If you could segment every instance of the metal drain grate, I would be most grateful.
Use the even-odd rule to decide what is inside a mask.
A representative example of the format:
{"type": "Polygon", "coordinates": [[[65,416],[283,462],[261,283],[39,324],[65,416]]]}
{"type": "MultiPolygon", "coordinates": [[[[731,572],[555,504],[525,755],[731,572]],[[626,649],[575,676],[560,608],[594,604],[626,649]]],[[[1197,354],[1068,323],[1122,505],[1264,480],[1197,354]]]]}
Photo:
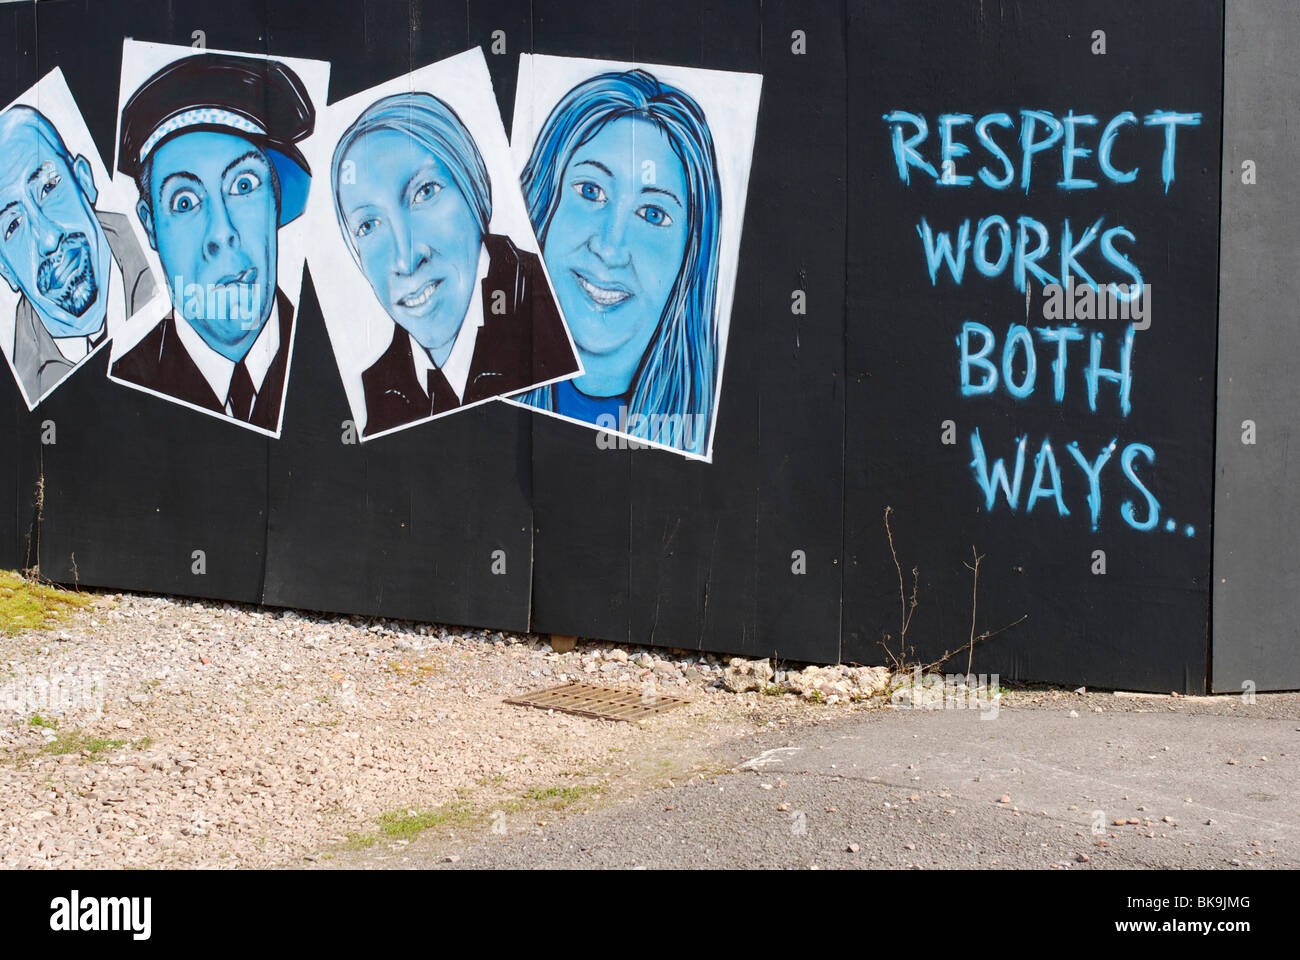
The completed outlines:
{"type": "Polygon", "coordinates": [[[635,721],[658,714],[691,701],[657,692],[651,693],[629,688],[613,688],[581,683],[571,683],[558,687],[530,692],[516,698],[506,698],[505,703],[559,711],[597,719],[635,721]]]}

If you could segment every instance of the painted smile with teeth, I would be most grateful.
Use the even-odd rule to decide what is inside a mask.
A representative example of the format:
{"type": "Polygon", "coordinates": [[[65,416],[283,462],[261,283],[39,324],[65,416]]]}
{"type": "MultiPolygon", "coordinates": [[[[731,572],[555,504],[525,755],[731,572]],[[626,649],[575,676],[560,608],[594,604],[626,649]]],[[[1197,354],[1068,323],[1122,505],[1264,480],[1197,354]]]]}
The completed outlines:
{"type": "Polygon", "coordinates": [[[427,283],[414,293],[401,297],[396,301],[398,305],[407,308],[418,308],[427,304],[443,281],[439,279],[427,283]]]}
{"type": "Polygon", "coordinates": [[[632,297],[631,293],[620,286],[608,287],[598,286],[576,270],[570,270],[580,287],[589,299],[599,307],[610,307],[619,305],[632,297]]]}

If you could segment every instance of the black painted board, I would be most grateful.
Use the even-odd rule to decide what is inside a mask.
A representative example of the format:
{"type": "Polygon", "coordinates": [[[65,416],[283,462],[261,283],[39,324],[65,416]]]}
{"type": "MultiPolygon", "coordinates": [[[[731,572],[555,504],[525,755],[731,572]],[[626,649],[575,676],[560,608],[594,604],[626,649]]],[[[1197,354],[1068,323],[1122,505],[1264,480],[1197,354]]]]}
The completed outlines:
{"type": "Polygon", "coordinates": [[[20,508],[19,479],[20,433],[25,407],[12,380],[6,380],[0,387],[0,570],[20,567],[22,560],[19,535],[19,512],[20,508]]]}
{"type": "MultiPolygon", "coordinates": [[[[532,416],[534,537],[533,624],[535,630],[621,641],[629,640],[631,459],[643,451],[597,449],[595,430],[538,414],[532,416]]],[[[533,53],[627,61],[634,59],[635,9],[627,2],[541,0],[533,4],[533,53]]]]}
{"type": "Polygon", "coordinates": [[[39,408],[42,423],[53,424],[57,443],[40,445],[40,469],[44,485],[44,506],[39,541],[41,574],[58,582],[252,602],[260,600],[265,551],[268,438],[106,380],[107,355],[103,352],[72,376],[39,408]]]}
{"type": "Polygon", "coordinates": [[[532,37],[532,19],[529,0],[497,0],[491,3],[474,3],[469,5],[467,46],[480,46],[483,50],[508,138],[513,111],[520,53],[531,53],[532,37]]]}
{"type": "Polygon", "coordinates": [[[527,414],[494,402],[359,445],[347,425],[350,415],[311,282],[304,285],[303,306],[282,438],[271,451],[271,497],[266,595],[267,604],[508,629],[527,628],[530,580],[529,440],[527,414]]]}
{"type": "MultiPolygon", "coordinates": [[[[850,193],[845,622],[845,658],[880,663],[882,635],[899,633],[899,586],[881,515],[894,507],[894,540],[910,593],[912,566],[920,568],[919,605],[908,636],[919,660],[931,660],[967,642],[971,632],[972,546],[982,554],[976,634],[1029,616],[1025,623],[976,646],[973,669],[1017,679],[1195,693],[1205,689],[1213,452],[1222,27],[1221,3],[991,4],[932,2],[849,5],[850,193]],[[1134,335],[1130,414],[1120,414],[1116,385],[1102,380],[1095,413],[1088,406],[1083,374],[1088,354],[1071,343],[1064,399],[1055,402],[1049,354],[1039,345],[1036,390],[1020,400],[1001,387],[989,396],[962,396],[957,338],[968,319],[995,331],[999,359],[1010,323],[1044,325],[1041,285],[1028,305],[1006,272],[991,280],[970,269],[959,287],[944,270],[932,285],[918,229],[923,216],[935,231],[993,215],[1041,220],[1058,257],[1064,219],[1079,233],[1096,219],[1127,227],[1136,240],[1120,244],[1152,286],[1151,327],[1134,335]],[[1125,110],[1144,118],[1156,110],[1200,111],[1202,124],[1178,130],[1174,183],[1162,187],[1163,130],[1129,126],[1112,153],[1118,169],[1140,168],[1135,182],[1062,191],[1062,151],[1044,152],[1033,165],[1030,190],[946,185],[913,170],[910,187],[899,181],[884,115],[898,109],[924,114],[931,132],[921,149],[935,159],[939,114],[1007,111],[1019,121],[1021,108],[1096,115],[1100,125],[1080,128],[1080,145],[1093,148],[1076,175],[1096,178],[1099,126],[1125,110]],[[976,480],[972,434],[977,428],[989,461],[1001,456],[1013,470],[1018,436],[1028,437],[1023,488],[1014,514],[999,491],[991,511],[976,480]],[[1063,517],[1050,494],[1025,509],[1043,439],[1050,438],[1062,478],[1063,517]],[[1124,451],[1134,443],[1149,445],[1156,461],[1134,454],[1133,471],[1159,503],[1157,528],[1143,533],[1123,519],[1122,503],[1132,500],[1139,524],[1150,517],[1144,493],[1120,471],[1124,451]],[[1067,444],[1095,459],[1113,438],[1118,444],[1102,475],[1097,529],[1090,524],[1089,487],[1067,444]],[[956,443],[943,444],[944,420],[954,424],[956,443]],[[1093,53],[1097,30],[1105,30],[1106,53],[1093,53]],[[1098,550],[1105,552],[1106,574],[1095,573],[1098,550]]],[[[1102,367],[1118,367],[1124,322],[1082,320],[1079,326],[1104,333],[1102,367]]],[[[956,160],[951,173],[970,175],[983,165],[1002,171],[964,126],[957,136],[976,152],[956,160]]],[[[1129,279],[1098,260],[1096,242],[1078,258],[1103,282],[1129,279]]],[[[1014,156],[1017,131],[994,131],[1014,156]]],[[[1018,383],[1028,373],[1021,355],[1011,362],[1018,383]]],[[[965,671],[968,656],[960,654],[948,669],[965,671]]]]}
{"type": "MultiPolygon", "coordinates": [[[[752,385],[752,337],[747,323],[733,323],[723,369],[723,389],[716,427],[715,458],[712,464],[687,459],[668,451],[648,449],[634,451],[631,458],[629,521],[631,638],[637,642],[662,646],[739,652],[757,647],[755,551],[753,547],[757,507],[756,470],[756,419],[752,385]]],[[[635,6],[637,62],[761,73],[760,14],[758,3],[727,3],[725,23],[719,21],[719,5],[685,0],[667,5],[639,1],[635,6]]],[[[755,248],[751,222],[744,225],[738,291],[731,318],[746,318],[756,314],[757,293],[747,256],[755,248]]]]}
{"type": "MultiPolygon", "coordinates": [[[[530,426],[529,414],[496,401],[361,444],[348,426],[350,414],[313,285],[306,282],[282,434],[272,450],[266,603],[515,630],[527,628],[531,585],[530,426]]],[[[331,4],[308,24],[297,21],[291,8],[274,10],[271,33],[274,52],[332,60],[331,101],[347,96],[466,49],[470,36],[464,4],[372,4],[331,4]],[[348,38],[360,35],[364,42],[353,46],[348,38]]]]}
{"type": "MultiPolygon", "coordinates": [[[[26,436],[29,417],[17,384],[7,366],[0,365],[0,505],[0,568],[11,569],[22,567],[25,561],[25,532],[30,505],[20,483],[21,461],[34,456],[35,451],[26,436]]],[[[33,5],[10,4],[0,8],[0,90],[4,103],[8,103],[38,80],[35,46],[36,29],[33,5]]]]}
{"type": "Polygon", "coordinates": [[[839,661],[842,588],[845,286],[844,255],[848,214],[845,181],[846,146],[844,6],[839,3],[776,2],[763,4],[764,99],[749,202],[758,228],[750,252],[758,271],[761,301],[756,323],[759,490],[757,533],[759,653],[799,660],[839,661]],[[807,313],[793,313],[795,290],[803,291],[807,313]]]}

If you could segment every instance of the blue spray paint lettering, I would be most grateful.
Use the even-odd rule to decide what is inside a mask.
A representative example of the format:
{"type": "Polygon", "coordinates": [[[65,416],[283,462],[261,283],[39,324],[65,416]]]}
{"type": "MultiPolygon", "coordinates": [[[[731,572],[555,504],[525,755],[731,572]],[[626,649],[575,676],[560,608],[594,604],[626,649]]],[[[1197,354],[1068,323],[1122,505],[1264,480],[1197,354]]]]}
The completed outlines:
{"type": "Polygon", "coordinates": [[[985,495],[986,509],[993,510],[997,497],[997,489],[1001,489],[1012,511],[1017,510],[1024,469],[1024,462],[1027,437],[1022,435],[1018,440],[1016,461],[1013,482],[1009,477],[1004,460],[1000,457],[989,467],[978,429],[971,434],[973,458],[971,465],[977,481],[985,495]]]}
{"type": "Polygon", "coordinates": [[[1146,458],[1149,463],[1155,463],[1155,454],[1152,448],[1144,444],[1133,443],[1126,447],[1121,457],[1121,467],[1128,480],[1139,490],[1146,500],[1147,508],[1147,518],[1140,522],[1136,519],[1136,510],[1132,501],[1125,501],[1121,507],[1121,516],[1135,530],[1146,531],[1153,529],[1158,524],[1160,504],[1134,472],[1133,460],[1140,455],[1146,458]]]}
{"type": "Polygon", "coordinates": [[[1045,438],[1035,459],[1035,473],[1026,504],[1026,512],[1032,512],[1035,502],[1041,498],[1052,497],[1055,501],[1059,517],[1069,516],[1069,512],[1064,503],[1060,471],[1050,441],[1045,438]],[[1046,487],[1042,484],[1045,467],[1051,479],[1051,487],[1046,487]]]}

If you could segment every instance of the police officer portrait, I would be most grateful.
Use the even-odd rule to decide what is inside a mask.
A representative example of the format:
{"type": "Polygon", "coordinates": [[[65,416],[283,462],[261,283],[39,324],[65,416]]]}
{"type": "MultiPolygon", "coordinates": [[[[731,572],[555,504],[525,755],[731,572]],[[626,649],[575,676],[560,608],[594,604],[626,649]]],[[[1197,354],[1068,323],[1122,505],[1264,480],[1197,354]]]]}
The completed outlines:
{"type": "Polygon", "coordinates": [[[136,216],[158,261],[171,310],[137,326],[115,344],[109,377],[113,380],[273,436],[278,436],[288,382],[304,259],[301,221],[314,173],[300,147],[315,130],[317,104],[326,101],[329,64],[124,41],[116,170],[134,186],[136,216]]]}
{"type": "Polygon", "coordinates": [[[0,343],[28,409],[33,409],[122,329],[129,317],[161,301],[161,288],[145,256],[146,243],[127,196],[114,187],[60,70],[56,68],[0,113],[0,278],[0,343]]]}
{"type": "Polygon", "coordinates": [[[551,289],[526,212],[482,52],[478,47],[331,105],[323,111],[310,162],[323,172],[309,207],[309,263],[342,380],[363,439],[367,440],[468,408],[501,396],[559,381],[581,372],[574,347],[551,289]]]}

